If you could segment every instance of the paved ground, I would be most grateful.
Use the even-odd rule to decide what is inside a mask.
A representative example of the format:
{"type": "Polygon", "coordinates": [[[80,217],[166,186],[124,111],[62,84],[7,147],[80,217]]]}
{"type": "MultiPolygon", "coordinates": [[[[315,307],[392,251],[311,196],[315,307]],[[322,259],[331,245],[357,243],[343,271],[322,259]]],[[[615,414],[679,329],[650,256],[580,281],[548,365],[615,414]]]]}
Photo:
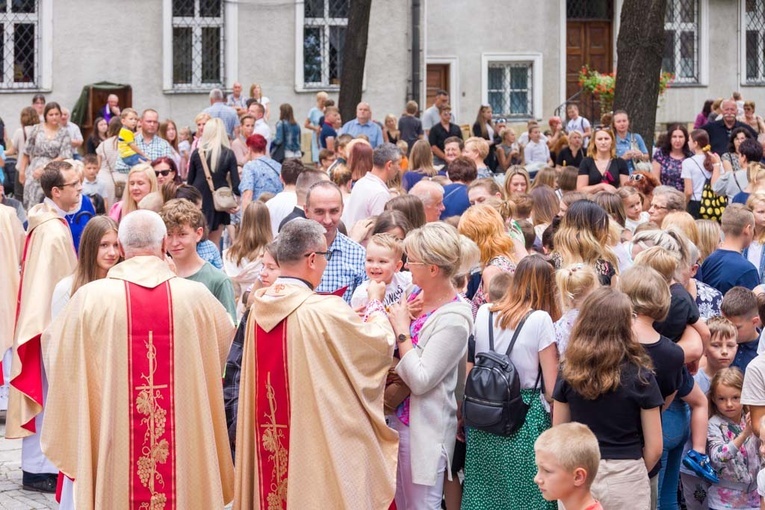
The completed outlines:
{"type": "Polygon", "coordinates": [[[17,510],[48,509],[59,508],[53,495],[39,493],[22,490],[21,471],[21,440],[8,440],[4,439],[5,429],[4,419],[0,423],[0,509],[17,510]]]}

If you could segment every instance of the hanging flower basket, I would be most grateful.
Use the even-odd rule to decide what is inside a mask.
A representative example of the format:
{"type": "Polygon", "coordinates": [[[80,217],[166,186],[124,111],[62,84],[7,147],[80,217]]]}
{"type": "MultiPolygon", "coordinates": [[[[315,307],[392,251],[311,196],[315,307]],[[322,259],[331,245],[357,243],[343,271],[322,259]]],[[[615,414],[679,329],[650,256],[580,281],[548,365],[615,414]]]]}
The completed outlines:
{"type": "MultiPolygon", "coordinates": [[[[584,66],[580,69],[579,76],[579,84],[582,89],[591,93],[599,99],[602,112],[612,112],[614,96],[616,77],[614,72],[610,73],[602,73],[592,70],[588,66],[584,66]]],[[[662,97],[665,92],[674,80],[674,74],[662,71],[659,81],[659,97],[662,97]]]]}

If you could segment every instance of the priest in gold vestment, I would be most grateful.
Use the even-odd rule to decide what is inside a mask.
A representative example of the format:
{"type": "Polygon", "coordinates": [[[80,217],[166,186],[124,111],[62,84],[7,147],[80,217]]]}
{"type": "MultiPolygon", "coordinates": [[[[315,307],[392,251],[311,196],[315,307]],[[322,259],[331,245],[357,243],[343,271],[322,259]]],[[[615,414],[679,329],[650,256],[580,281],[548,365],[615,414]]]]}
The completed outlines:
{"type": "Polygon", "coordinates": [[[235,510],[307,509],[316,508],[386,510],[393,500],[395,489],[398,437],[385,423],[383,412],[383,390],[394,346],[393,332],[382,304],[384,283],[370,285],[370,303],[364,323],[340,297],[318,295],[313,290],[320,282],[329,256],[323,226],[311,220],[297,219],[284,226],[278,239],[277,256],[282,274],[271,287],[258,291],[252,306],[243,352],[237,425],[235,510]]]}
{"type": "MultiPolygon", "coordinates": [[[[25,232],[22,224],[13,208],[0,205],[0,267],[4,268],[4,274],[0,281],[0,360],[8,353],[7,362],[8,366],[2,365],[0,372],[0,384],[7,383],[6,379],[10,377],[10,352],[13,342],[16,312],[16,302],[18,294],[20,279],[20,266],[25,238],[25,232]]],[[[7,395],[3,395],[4,401],[0,403],[0,410],[7,410],[7,395]]]]}
{"type": "Polygon", "coordinates": [[[202,284],[176,277],[163,259],[167,232],[159,216],[151,211],[136,211],[123,218],[117,237],[126,260],[112,268],[105,278],[81,287],[42,338],[45,367],[50,384],[42,433],[42,451],[64,474],[74,479],[74,506],[78,509],[220,509],[233,498],[233,469],[223,405],[222,371],[235,329],[227,311],[202,284]]]}

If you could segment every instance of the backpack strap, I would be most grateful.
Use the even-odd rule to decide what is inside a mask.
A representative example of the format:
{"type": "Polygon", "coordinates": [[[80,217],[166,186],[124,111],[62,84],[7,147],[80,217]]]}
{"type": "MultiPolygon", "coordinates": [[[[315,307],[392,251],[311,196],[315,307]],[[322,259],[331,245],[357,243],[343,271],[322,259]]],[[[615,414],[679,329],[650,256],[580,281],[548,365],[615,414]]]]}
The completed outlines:
{"type": "MultiPolygon", "coordinates": [[[[530,311],[526,313],[519,323],[515,330],[509,346],[505,354],[505,355],[509,357],[512,350],[518,338],[519,334],[527,319],[532,314],[534,310],[530,310],[530,311]]],[[[490,341],[493,345],[492,337],[493,337],[491,328],[490,331],[490,341]]]]}
{"type": "MultiPolygon", "coordinates": [[[[493,316],[493,312],[489,311],[489,347],[490,351],[494,352],[494,345],[493,316]]],[[[765,250],[762,251],[765,253],[765,250]]]]}

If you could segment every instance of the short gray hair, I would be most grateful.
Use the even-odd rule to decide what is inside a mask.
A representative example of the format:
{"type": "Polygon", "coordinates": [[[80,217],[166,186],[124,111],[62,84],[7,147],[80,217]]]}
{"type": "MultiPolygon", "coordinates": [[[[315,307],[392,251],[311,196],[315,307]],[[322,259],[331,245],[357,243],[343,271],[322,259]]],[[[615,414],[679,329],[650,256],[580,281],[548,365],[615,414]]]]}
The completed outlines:
{"type": "Polygon", "coordinates": [[[400,161],[402,156],[400,151],[397,146],[391,143],[385,143],[373,150],[373,165],[378,168],[383,168],[390,161],[395,162],[400,161]]]}
{"type": "Polygon", "coordinates": [[[434,192],[439,192],[443,195],[444,191],[443,186],[436,182],[423,179],[418,182],[409,190],[409,194],[420,198],[424,204],[431,204],[434,198],[433,195],[434,192]]]}
{"type": "Polygon", "coordinates": [[[655,188],[653,192],[653,196],[667,196],[667,208],[668,212],[679,211],[685,211],[686,207],[686,199],[684,194],[672,186],[662,185],[655,188]]]}
{"type": "Polygon", "coordinates": [[[326,231],[322,225],[315,221],[301,218],[297,218],[285,224],[278,236],[277,251],[277,259],[280,265],[293,263],[302,260],[305,254],[322,247],[325,242],[325,233],[326,231]]]}
{"type": "Polygon", "coordinates": [[[218,88],[215,88],[210,91],[209,96],[210,99],[216,101],[221,101],[225,98],[224,97],[222,90],[218,88]]]}
{"type": "Polygon", "coordinates": [[[147,210],[137,210],[128,214],[121,220],[118,230],[118,239],[124,250],[128,252],[135,250],[140,250],[156,248],[157,249],[161,248],[162,242],[167,234],[167,229],[162,219],[157,213],[147,210]]]}

